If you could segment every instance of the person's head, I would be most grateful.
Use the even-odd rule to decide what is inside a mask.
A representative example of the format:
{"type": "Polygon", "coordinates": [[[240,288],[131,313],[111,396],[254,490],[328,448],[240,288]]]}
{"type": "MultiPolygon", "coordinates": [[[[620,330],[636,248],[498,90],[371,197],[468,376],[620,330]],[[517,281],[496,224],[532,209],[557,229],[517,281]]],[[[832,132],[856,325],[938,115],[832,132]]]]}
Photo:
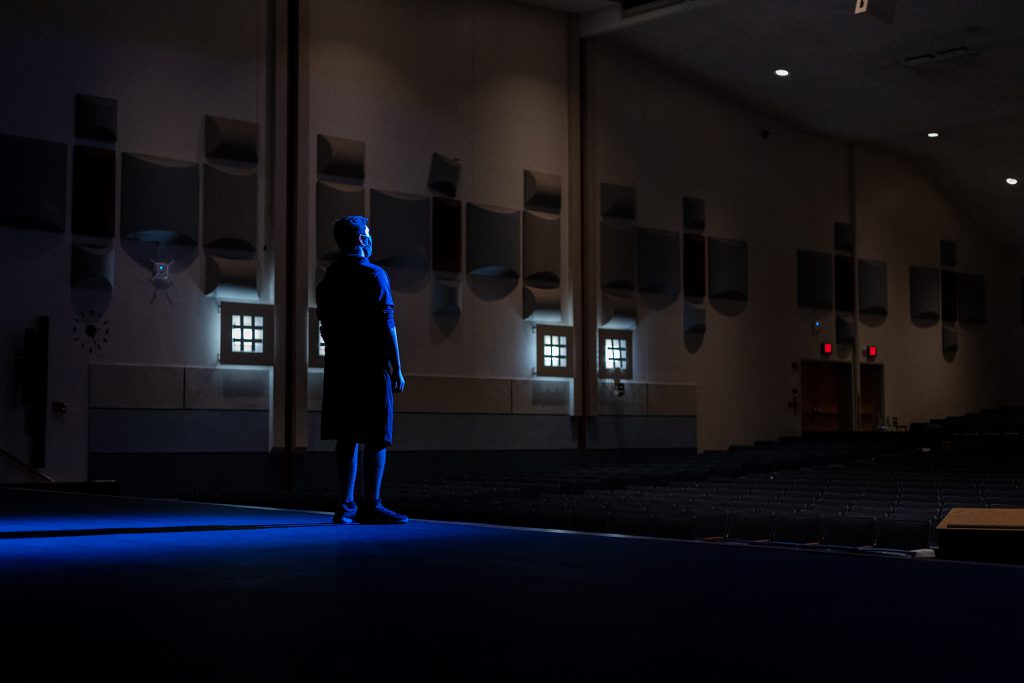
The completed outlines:
{"type": "Polygon", "coordinates": [[[333,232],[336,243],[343,254],[356,254],[368,257],[372,254],[372,239],[367,217],[355,215],[342,217],[335,222],[333,232]]]}

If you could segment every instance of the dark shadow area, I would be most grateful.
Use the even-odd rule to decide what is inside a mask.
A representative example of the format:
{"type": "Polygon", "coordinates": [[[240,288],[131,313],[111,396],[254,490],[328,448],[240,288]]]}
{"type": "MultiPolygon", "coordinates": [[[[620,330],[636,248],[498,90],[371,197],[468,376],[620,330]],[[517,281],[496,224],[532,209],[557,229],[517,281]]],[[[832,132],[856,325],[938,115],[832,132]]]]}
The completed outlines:
{"type": "Polygon", "coordinates": [[[471,274],[465,279],[470,290],[477,296],[486,301],[497,301],[506,297],[516,290],[519,284],[518,278],[510,276],[490,276],[471,274]]]}
{"type": "Polygon", "coordinates": [[[718,313],[728,316],[738,316],[747,308],[747,299],[734,299],[714,297],[709,297],[708,302],[718,313]]]}
{"type": "Polygon", "coordinates": [[[684,333],[684,345],[688,352],[692,354],[697,353],[701,348],[704,342],[705,337],[705,333],[684,333]]]}
{"type": "Polygon", "coordinates": [[[862,311],[859,317],[859,322],[860,322],[869,327],[879,327],[885,323],[887,319],[887,315],[883,314],[874,314],[866,313],[862,311]]]}

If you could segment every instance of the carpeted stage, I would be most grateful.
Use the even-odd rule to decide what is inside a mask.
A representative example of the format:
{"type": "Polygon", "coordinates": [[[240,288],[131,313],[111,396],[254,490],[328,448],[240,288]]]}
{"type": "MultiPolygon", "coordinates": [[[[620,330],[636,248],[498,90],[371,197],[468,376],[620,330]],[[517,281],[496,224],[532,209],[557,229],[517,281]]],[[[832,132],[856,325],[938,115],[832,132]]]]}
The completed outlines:
{"type": "Polygon", "coordinates": [[[1024,567],[861,556],[762,547],[518,529],[414,520],[399,526],[333,526],[326,514],[18,489],[0,489],[0,576],[5,680],[222,680],[257,681],[352,680],[352,674],[381,681],[444,680],[758,680],[903,680],[992,681],[1020,679],[1018,649],[1024,638],[1024,567]]]}

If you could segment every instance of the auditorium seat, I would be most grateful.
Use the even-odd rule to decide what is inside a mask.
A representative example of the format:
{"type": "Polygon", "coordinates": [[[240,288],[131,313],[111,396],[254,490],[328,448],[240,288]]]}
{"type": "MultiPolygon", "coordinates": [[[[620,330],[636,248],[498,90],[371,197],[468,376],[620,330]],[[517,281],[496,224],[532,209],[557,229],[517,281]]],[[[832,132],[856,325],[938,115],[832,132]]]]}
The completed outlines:
{"type": "Polygon", "coordinates": [[[821,546],[843,549],[853,549],[873,546],[875,542],[876,530],[876,521],[874,517],[864,516],[846,516],[842,517],[831,517],[826,520],[821,546]]]}
{"type": "Polygon", "coordinates": [[[921,520],[887,518],[879,522],[877,539],[874,548],[869,550],[877,552],[900,551],[912,553],[917,556],[925,556],[929,553],[934,554],[930,549],[930,539],[932,531],[932,525],[929,521],[921,520]]]}
{"type": "Polygon", "coordinates": [[[726,529],[723,540],[736,541],[767,541],[771,538],[773,515],[769,512],[737,512],[729,514],[726,529]]]}
{"type": "Polygon", "coordinates": [[[776,543],[793,544],[815,544],[820,542],[822,529],[822,516],[818,514],[805,514],[782,514],[775,517],[771,533],[771,541],[776,543]]]}

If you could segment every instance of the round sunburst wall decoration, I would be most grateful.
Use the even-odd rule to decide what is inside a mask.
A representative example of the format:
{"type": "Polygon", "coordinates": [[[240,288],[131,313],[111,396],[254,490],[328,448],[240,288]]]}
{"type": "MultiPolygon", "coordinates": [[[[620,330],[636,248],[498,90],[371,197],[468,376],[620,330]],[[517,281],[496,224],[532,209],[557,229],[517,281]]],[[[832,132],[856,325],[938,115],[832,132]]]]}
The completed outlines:
{"type": "Polygon", "coordinates": [[[82,350],[86,350],[91,354],[99,351],[109,342],[109,322],[93,309],[88,312],[84,312],[75,317],[72,329],[72,335],[74,343],[78,344],[82,350]]]}

